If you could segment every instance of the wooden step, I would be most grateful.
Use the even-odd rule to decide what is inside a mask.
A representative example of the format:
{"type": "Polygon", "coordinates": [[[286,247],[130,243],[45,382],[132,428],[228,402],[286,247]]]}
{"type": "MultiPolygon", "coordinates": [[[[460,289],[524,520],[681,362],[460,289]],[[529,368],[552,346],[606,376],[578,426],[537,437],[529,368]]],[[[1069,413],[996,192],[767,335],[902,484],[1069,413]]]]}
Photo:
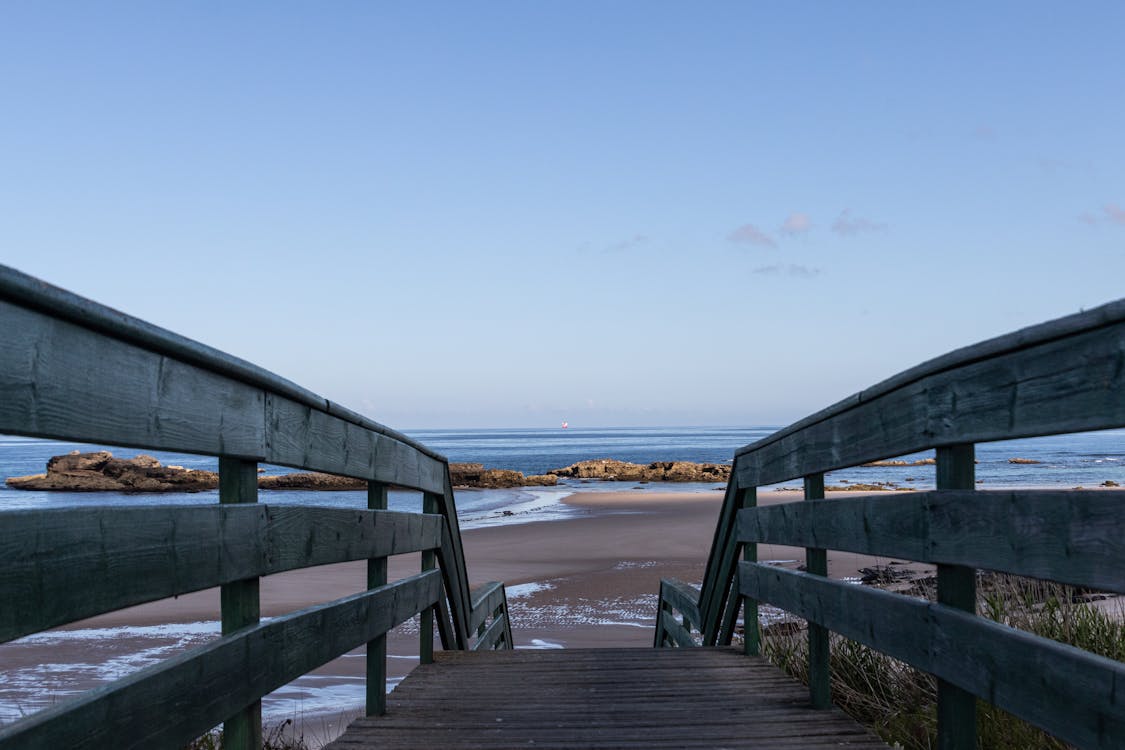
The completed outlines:
{"type": "Polygon", "coordinates": [[[417,667],[389,696],[387,715],[356,720],[341,737],[327,747],[336,750],[371,748],[829,748],[887,748],[874,735],[835,708],[815,711],[810,706],[806,688],[760,657],[748,657],[731,648],[665,649],[634,648],[494,651],[490,652],[439,652],[434,663],[417,667]]]}

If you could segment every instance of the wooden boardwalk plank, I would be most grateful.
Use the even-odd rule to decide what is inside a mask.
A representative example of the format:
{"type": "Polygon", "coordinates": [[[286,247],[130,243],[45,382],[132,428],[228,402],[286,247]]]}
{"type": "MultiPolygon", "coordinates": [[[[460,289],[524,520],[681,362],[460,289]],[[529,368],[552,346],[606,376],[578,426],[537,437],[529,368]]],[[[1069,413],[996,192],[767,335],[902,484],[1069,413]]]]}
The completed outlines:
{"type": "Polygon", "coordinates": [[[880,740],[837,709],[812,710],[806,689],[760,657],[749,657],[729,648],[655,649],[605,649],[523,650],[480,653],[447,651],[435,655],[435,663],[418,667],[389,695],[387,715],[356,720],[343,736],[327,746],[331,750],[434,747],[453,748],[673,748],[887,748],[880,740]]]}

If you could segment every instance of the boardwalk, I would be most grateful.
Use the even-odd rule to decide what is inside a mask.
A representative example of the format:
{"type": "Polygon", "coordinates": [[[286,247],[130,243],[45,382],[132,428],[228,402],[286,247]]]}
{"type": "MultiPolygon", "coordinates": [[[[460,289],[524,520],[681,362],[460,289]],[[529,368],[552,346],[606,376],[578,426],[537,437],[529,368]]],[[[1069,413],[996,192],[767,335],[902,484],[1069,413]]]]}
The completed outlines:
{"type": "Polygon", "coordinates": [[[363,748],[758,748],[886,748],[884,744],[837,709],[811,710],[807,690],[759,657],[748,657],[731,648],[699,649],[573,649],[548,651],[440,652],[434,664],[417,667],[388,698],[388,715],[357,720],[341,738],[327,746],[333,750],[359,750],[363,748]]]}

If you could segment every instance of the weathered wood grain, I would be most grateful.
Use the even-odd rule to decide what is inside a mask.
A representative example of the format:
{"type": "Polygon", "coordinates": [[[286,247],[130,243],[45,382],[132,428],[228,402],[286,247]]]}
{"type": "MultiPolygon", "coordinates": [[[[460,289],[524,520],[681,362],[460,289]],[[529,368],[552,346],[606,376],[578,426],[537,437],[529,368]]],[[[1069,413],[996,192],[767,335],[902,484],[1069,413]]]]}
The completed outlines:
{"type": "Polygon", "coordinates": [[[673,578],[660,579],[660,601],[666,602],[688,619],[693,628],[702,632],[701,619],[698,605],[699,591],[689,584],[673,578]]]}
{"type": "Polygon", "coordinates": [[[735,532],[738,512],[740,508],[740,500],[737,490],[737,485],[732,471],[732,479],[727,484],[704,574],[702,581],[699,602],[700,615],[704,626],[704,645],[714,645],[719,629],[718,622],[729,587],[732,566],[726,561],[734,557],[735,532]]]}
{"type": "Polygon", "coordinates": [[[441,585],[440,575],[435,570],[324,605],[313,607],[248,628],[182,654],[0,729],[0,747],[4,750],[35,750],[178,747],[215,726],[220,720],[301,675],[376,637],[437,601],[441,585]]]}
{"type": "Polygon", "coordinates": [[[458,650],[467,648],[470,630],[468,623],[472,610],[468,585],[469,578],[464,556],[454,494],[447,464],[444,468],[444,491],[435,497],[439,513],[445,520],[441,547],[438,551],[439,565],[445,582],[452,626],[456,637],[458,650]]]}
{"type": "Polygon", "coordinates": [[[269,463],[338,474],[377,481],[385,484],[427,491],[441,491],[443,485],[444,463],[418,451],[413,447],[314,407],[274,394],[266,394],[264,401],[267,449],[264,460],[269,463]]]}
{"type": "Polygon", "coordinates": [[[660,626],[662,631],[667,639],[671,640],[677,646],[683,648],[693,648],[698,646],[691,633],[682,623],[677,620],[673,614],[662,610],[657,614],[661,621],[660,626]]]}
{"type": "Polygon", "coordinates": [[[752,452],[813,425],[827,420],[861,403],[869,401],[935,374],[957,369],[979,361],[1001,358],[1012,353],[1076,335],[1106,328],[1125,321],[1125,299],[1119,299],[1096,308],[1031,326],[952,351],[908,369],[825,408],[738,450],[737,455],[752,452]]]}
{"type": "Polygon", "coordinates": [[[552,651],[443,652],[436,655],[434,664],[416,668],[389,697],[387,715],[355,721],[344,735],[329,746],[333,750],[359,750],[363,748],[569,748],[886,748],[874,735],[836,710],[810,711],[802,687],[761,658],[746,658],[733,649],[643,649],[567,649],[552,651]]]}
{"type": "MultiPolygon", "coordinates": [[[[369,716],[385,714],[387,685],[387,652],[385,635],[378,635],[367,643],[365,658],[366,668],[365,713],[369,716]]],[[[389,572],[385,555],[368,559],[367,586],[369,590],[377,589],[387,584],[389,572]]],[[[368,509],[374,511],[385,511],[388,505],[389,489],[387,485],[375,482],[368,482],[368,509]]]]}
{"type": "Polygon", "coordinates": [[[819,547],[938,564],[955,564],[1125,593],[1125,516],[1125,490],[1072,491],[1044,490],[996,491],[972,490],[895,494],[776,505],[742,512],[739,517],[739,538],[764,543],[819,547]]]}
{"type": "Polygon", "coordinates": [[[1081,748],[1125,747],[1125,705],[1121,689],[1125,682],[1125,664],[999,624],[949,606],[761,564],[743,563],[740,567],[740,588],[744,595],[756,597],[912,665],[996,705],[1081,748]]]}
{"type": "Polygon", "coordinates": [[[265,452],[263,391],[86,329],[0,300],[0,433],[69,439],[90,442],[187,452],[261,458],[265,452]]]}
{"type": "Polygon", "coordinates": [[[151,349],[0,299],[0,432],[134,447],[237,457],[376,480],[402,486],[441,491],[444,461],[374,422],[359,424],[327,411],[324,400],[298,401],[263,387],[288,382],[264,377],[258,386],[226,375],[221,356],[212,369],[173,357],[184,347],[171,347],[168,353],[151,349]]]}
{"type": "Polygon", "coordinates": [[[500,582],[488,582],[473,590],[469,596],[472,603],[472,612],[467,624],[470,632],[476,631],[479,627],[496,608],[502,606],[505,601],[504,583],[500,582]]]}
{"type": "MultiPolygon", "coordinates": [[[[221,630],[223,635],[229,635],[245,627],[257,625],[260,620],[260,579],[255,576],[223,584],[220,591],[221,611],[221,630]]],[[[223,456],[219,460],[219,501],[225,505],[257,503],[257,462],[223,456]]],[[[260,698],[224,717],[223,727],[224,747],[230,750],[261,750],[263,735],[261,703],[260,698]]]]}
{"type": "Polygon", "coordinates": [[[439,545],[443,526],[441,517],[396,512],[265,505],[249,506],[173,506],[76,508],[5,512],[0,529],[0,600],[21,605],[0,607],[0,642],[105,612],[241,580],[299,568],[413,552],[439,545]]]}
{"type": "Polygon", "coordinates": [[[485,629],[477,638],[471,650],[481,651],[484,650],[491,650],[504,643],[504,638],[507,631],[506,621],[507,619],[506,614],[499,617],[494,618],[485,629]]]}
{"type": "MultiPolygon", "coordinates": [[[[1065,338],[1011,334],[1012,347],[991,346],[987,356],[967,355],[895,380],[891,386],[878,386],[739,451],[736,471],[740,485],[772,484],[820,471],[827,471],[940,446],[1118,427],[1125,424],[1125,325],[1125,300],[1090,313],[1085,319],[1090,326],[1069,332],[1065,338]]],[[[1057,321],[1043,325],[1053,332],[1057,321]]]]}
{"type": "MultiPolygon", "coordinates": [[[[937,732],[939,750],[977,750],[977,724],[976,697],[970,692],[940,678],[937,681],[937,732]]],[[[941,490],[975,491],[975,450],[972,444],[937,447],[936,453],[936,489],[941,490]]],[[[937,565],[937,601],[941,604],[976,614],[976,570],[970,566],[945,564],[937,565]]]]}
{"type": "MultiPolygon", "coordinates": [[[[831,706],[830,671],[830,653],[829,630],[815,623],[809,623],[807,635],[808,647],[808,679],[810,702],[815,708],[824,709],[831,706]]],[[[807,547],[806,552],[806,571],[813,575],[827,576],[827,552],[824,548],[807,547]]],[[[825,499],[825,482],[823,473],[817,473],[804,477],[804,497],[806,501],[821,500],[825,499]]]]}
{"type": "MultiPolygon", "coordinates": [[[[390,438],[442,463],[444,457],[422,444],[396,431],[325,399],[275,374],[241,359],[176,334],[54,286],[4,265],[0,265],[0,300],[58,320],[68,322],[142,349],[206,370],[224,377],[332,414],[345,421],[390,438]]],[[[228,455],[238,455],[228,450],[228,455]]]]}
{"type": "MultiPolygon", "coordinates": [[[[425,664],[431,663],[433,658],[434,610],[438,601],[434,600],[435,607],[428,607],[422,610],[420,614],[419,630],[420,636],[420,663],[425,664]]],[[[428,549],[421,553],[421,572],[425,573],[436,569],[437,559],[434,550],[428,549]]],[[[438,509],[438,500],[434,493],[423,493],[423,513],[435,515],[438,509]]]]}

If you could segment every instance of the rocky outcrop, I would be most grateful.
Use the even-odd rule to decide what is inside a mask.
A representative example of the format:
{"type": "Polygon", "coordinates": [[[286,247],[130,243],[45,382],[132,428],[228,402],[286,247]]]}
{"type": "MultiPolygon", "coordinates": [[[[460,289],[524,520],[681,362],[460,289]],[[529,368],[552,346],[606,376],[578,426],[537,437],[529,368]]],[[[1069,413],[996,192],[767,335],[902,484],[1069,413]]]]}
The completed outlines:
{"type": "Polygon", "coordinates": [[[638,464],[609,459],[600,459],[579,462],[563,468],[550,470],[547,474],[559,477],[613,481],[707,482],[726,482],[729,478],[731,469],[730,465],[676,461],[656,462],[648,464],[638,464]]]}
{"type": "Polygon", "coordinates": [[[141,454],[132,459],[118,459],[107,451],[84,453],[75,451],[49,459],[46,474],[7,478],[6,483],[14,489],[68,491],[110,491],[124,493],[157,492],[193,492],[218,488],[219,477],[216,472],[188,469],[178,466],[164,466],[154,457],[141,454]]]}
{"type": "MultiPolygon", "coordinates": [[[[141,493],[176,492],[193,492],[216,489],[219,483],[218,473],[210,471],[187,469],[180,466],[164,466],[154,457],[142,454],[130,459],[115,458],[109,451],[86,453],[76,451],[48,460],[46,473],[6,479],[7,485],[13,489],[51,491],[141,493]]],[[[526,486],[550,486],[557,484],[557,477],[550,475],[525,476],[517,471],[484,468],[482,464],[456,464],[449,464],[454,486],[500,488],[526,486]]],[[[367,480],[317,472],[262,476],[258,478],[259,489],[268,490],[354,491],[367,489],[367,480]]]]}
{"type": "Polygon", "coordinates": [[[366,490],[368,485],[366,480],[343,476],[317,472],[259,476],[258,481],[259,488],[263,490],[302,490],[325,491],[343,491],[366,490]]]}
{"type": "Polygon", "coordinates": [[[552,475],[525,475],[519,471],[500,469],[488,469],[479,463],[449,463],[451,481],[454,487],[490,488],[507,488],[525,486],[554,486],[557,482],[557,477],[552,475]]]}

